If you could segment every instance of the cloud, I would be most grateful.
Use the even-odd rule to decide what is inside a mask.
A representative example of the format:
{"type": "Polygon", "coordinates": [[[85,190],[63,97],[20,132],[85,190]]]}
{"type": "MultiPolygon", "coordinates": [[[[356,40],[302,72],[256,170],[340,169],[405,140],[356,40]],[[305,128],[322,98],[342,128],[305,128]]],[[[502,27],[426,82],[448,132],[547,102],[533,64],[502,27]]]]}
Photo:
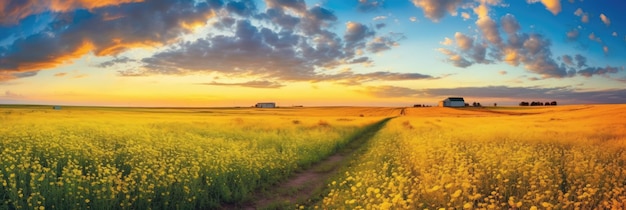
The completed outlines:
{"type": "Polygon", "coordinates": [[[110,67],[120,63],[122,64],[131,62],[135,62],[137,60],[123,56],[121,57],[116,57],[112,60],[106,61],[96,65],[97,67],[104,68],[110,67]]]}
{"type": "Polygon", "coordinates": [[[573,30],[568,31],[566,34],[568,40],[571,41],[577,40],[580,34],[579,30],[575,29],[571,29],[573,30]]]}
{"type": "MultiPolygon", "coordinates": [[[[517,66],[521,64],[527,70],[532,73],[540,75],[544,78],[562,78],[575,76],[577,74],[584,76],[589,75],[589,72],[617,73],[614,71],[588,71],[582,68],[587,67],[586,58],[580,55],[570,56],[558,56],[559,60],[555,60],[552,55],[551,46],[551,41],[542,35],[535,33],[528,34],[528,33],[519,32],[519,24],[513,15],[506,15],[500,19],[501,22],[500,27],[487,16],[483,17],[476,23],[481,30],[482,37],[472,38],[458,32],[454,35],[458,47],[457,51],[446,49],[437,49],[442,53],[447,56],[447,62],[451,63],[455,66],[463,68],[479,63],[487,64],[496,63],[503,61],[510,65],[517,66]],[[502,41],[499,32],[500,28],[506,32],[506,41],[502,41]],[[488,21],[490,23],[480,23],[481,20],[488,21]]],[[[599,40],[592,32],[590,39],[599,40]]],[[[608,54],[608,45],[604,50],[608,54]]]]}
{"type": "Polygon", "coordinates": [[[375,36],[375,32],[364,25],[360,23],[350,21],[350,22],[346,23],[346,30],[344,36],[344,40],[346,43],[346,48],[352,49],[357,48],[363,48],[359,45],[363,45],[365,40],[369,37],[375,36]]]}
{"type": "Polygon", "coordinates": [[[436,22],[440,20],[447,13],[455,15],[459,6],[463,3],[463,0],[412,0],[412,3],[417,7],[422,8],[426,17],[436,22]]]}
{"type": "Polygon", "coordinates": [[[546,7],[546,9],[553,13],[555,15],[556,15],[561,12],[561,7],[560,0],[527,0],[527,2],[531,4],[535,3],[540,2],[546,7]]]}
{"type": "Polygon", "coordinates": [[[384,23],[377,23],[376,25],[375,23],[375,28],[378,29],[380,29],[386,27],[386,24],[384,23]]]}
{"type": "Polygon", "coordinates": [[[607,66],[605,67],[589,67],[578,71],[577,73],[585,77],[591,77],[595,75],[601,75],[614,74],[619,72],[623,70],[622,69],[615,67],[607,66]]]}
{"type": "Polygon", "coordinates": [[[238,83],[227,83],[215,82],[215,81],[207,83],[198,83],[201,85],[222,86],[237,86],[255,88],[280,88],[285,86],[277,82],[275,82],[264,80],[255,80],[253,81],[244,82],[238,83]]]}
{"type": "Polygon", "coordinates": [[[117,6],[134,2],[140,2],[144,0],[101,0],[97,1],[87,0],[50,0],[46,1],[34,0],[5,0],[0,5],[0,25],[4,25],[17,24],[23,19],[29,16],[39,14],[47,11],[54,12],[66,12],[77,9],[85,9],[89,10],[106,7],[117,6]]]}
{"type": "Polygon", "coordinates": [[[413,89],[403,87],[393,86],[366,86],[365,89],[357,91],[367,95],[380,98],[387,98],[408,97],[414,97],[419,95],[420,91],[413,89]]]}
{"type": "Polygon", "coordinates": [[[563,55],[562,58],[563,63],[569,66],[573,66],[575,65],[572,57],[568,55],[563,55]]]}
{"type": "Polygon", "coordinates": [[[597,37],[593,31],[588,37],[589,39],[595,41],[599,43],[603,43],[602,42],[601,38],[597,37]]]}
{"type": "Polygon", "coordinates": [[[455,42],[454,41],[447,37],[446,38],[445,36],[444,41],[440,42],[440,44],[447,46],[451,45],[455,42]]]}
{"type": "Polygon", "coordinates": [[[473,42],[475,41],[471,38],[459,32],[456,32],[455,34],[455,38],[457,45],[462,51],[466,51],[471,49],[473,46],[473,42]]]}
{"type": "Polygon", "coordinates": [[[58,73],[54,74],[55,77],[62,77],[67,75],[67,73],[63,72],[58,73]]]}
{"type": "Polygon", "coordinates": [[[413,17],[415,16],[411,17],[408,19],[412,22],[417,22],[418,21],[417,17],[413,17]]]}
{"type": "Polygon", "coordinates": [[[384,51],[389,50],[394,46],[397,46],[398,44],[397,42],[393,40],[388,37],[377,37],[373,39],[367,44],[367,49],[369,52],[376,53],[384,51]]]}
{"type": "Polygon", "coordinates": [[[602,48],[605,55],[609,53],[609,49],[608,46],[604,45],[606,46],[602,46],[604,47],[602,48]]]}
{"type": "Polygon", "coordinates": [[[461,55],[457,53],[447,49],[443,48],[439,48],[438,51],[448,56],[446,60],[446,62],[451,63],[455,66],[457,67],[464,68],[471,66],[473,63],[468,60],[461,55]]]}
{"type": "Polygon", "coordinates": [[[466,12],[462,12],[461,15],[461,17],[465,20],[467,20],[471,18],[471,15],[470,14],[466,12]]]}
{"type": "Polygon", "coordinates": [[[607,26],[610,26],[611,22],[609,18],[604,14],[600,14],[601,21],[607,26]]]}
{"type": "Polygon", "coordinates": [[[359,0],[358,3],[357,7],[357,11],[364,12],[368,12],[373,11],[377,9],[383,5],[384,1],[379,1],[363,0],[359,0]]]}
{"type": "Polygon", "coordinates": [[[515,34],[520,29],[520,25],[517,21],[514,16],[510,14],[506,14],[506,15],[502,17],[500,21],[501,21],[502,29],[508,34],[515,34]]]}
{"type": "Polygon", "coordinates": [[[587,66],[586,61],[587,63],[587,58],[579,54],[576,54],[574,57],[574,58],[576,61],[576,65],[579,69],[580,68],[587,66]]]}
{"type": "Polygon", "coordinates": [[[499,33],[498,26],[495,21],[493,21],[490,17],[486,16],[476,21],[476,24],[481,31],[485,39],[491,43],[496,45],[500,45],[502,41],[502,40],[499,33]]]}
{"type": "Polygon", "coordinates": [[[500,75],[504,75],[508,74],[508,72],[503,70],[498,72],[500,75]]]}
{"type": "Polygon", "coordinates": [[[182,35],[192,31],[191,26],[204,23],[215,14],[216,8],[205,2],[197,3],[193,0],[181,0],[177,1],[150,1],[127,4],[112,4],[116,7],[104,6],[100,3],[88,4],[92,1],[70,1],[67,10],[54,10],[54,18],[43,30],[27,36],[18,38],[4,48],[0,48],[0,71],[10,71],[25,72],[48,69],[61,65],[90,53],[99,56],[117,55],[131,48],[160,46],[171,43],[182,35]],[[89,10],[70,10],[77,6],[88,7],[89,10]]]}
{"type": "Polygon", "coordinates": [[[589,17],[588,13],[584,12],[581,8],[579,8],[573,13],[577,16],[581,17],[581,22],[586,23],[590,22],[589,21],[589,17]]]}
{"type": "Polygon", "coordinates": [[[377,16],[372,19],[374,21],[379,21],[384,20],[388,18],[387,16],[377,16]]]}
{"type": "MultiPolygon", "coordinates": [[[[334,15],[328,10],[316,6],[292,17],[300,18],[291,30],[283,30],[274,26],[283,24],[281,11],[276,9],[267,9],[274,14],[257,14],[264,22],[258,24],[246,19],[239,19],[230,24],[222,25],[224,33],[216,34],[209,34],[205,37],[192,41],[180,42],[152,56],[141,60],[142,68],[118,71],[121,76],[141,76],[161,74],[174,75],[200,74],[213,72],[233,76],[253,76],[262,81],[308,81],[312,82],[327,81],[345,84],[356,84],[364,82],[382,80],[400,80],[433,79],[432,76],[410,73],[378,73],[357,74],[350,71],[337,73],[322,70],[336,68],[342,65],[364,64],[371,66],[372,62],[367,56],[360,56],[364,50],[376,53],[386,50],[396,45],[398,40],[404,38],[402,34],[391,33],[387,35],[375,36],[375,31],[369,27],[357,22],[348,22],[342,35],[327,30],[336,22],[334,15]]],[[[274,2],[274,7],[283,8],[278,2],[274,2]]]]}

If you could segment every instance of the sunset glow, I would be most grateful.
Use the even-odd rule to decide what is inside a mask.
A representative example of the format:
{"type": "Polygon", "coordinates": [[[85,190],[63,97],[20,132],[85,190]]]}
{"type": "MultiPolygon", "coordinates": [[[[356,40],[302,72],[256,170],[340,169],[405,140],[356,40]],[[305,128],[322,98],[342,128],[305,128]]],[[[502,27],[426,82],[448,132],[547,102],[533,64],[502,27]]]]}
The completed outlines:
{"type": "Polygon", "coordinates": [[[515,105],[521,101],[557,101],[561,104],[626,103],[626,17],[623,12],[626,4],[619,0],[584,1],[580,0],[531,0],[523,1],[501,0],[361,0],[357,1],[297,0],[138,0],[106,1],[10,0],[0,2],[0,104],[40,104],[118,106],[251,106],[258,102],[275,102],[280,106],[411,106],[415,104],[436,105],[438,101],[450,96],[462,96],[469,102],[476,101],[487,104],[515,105]]]}

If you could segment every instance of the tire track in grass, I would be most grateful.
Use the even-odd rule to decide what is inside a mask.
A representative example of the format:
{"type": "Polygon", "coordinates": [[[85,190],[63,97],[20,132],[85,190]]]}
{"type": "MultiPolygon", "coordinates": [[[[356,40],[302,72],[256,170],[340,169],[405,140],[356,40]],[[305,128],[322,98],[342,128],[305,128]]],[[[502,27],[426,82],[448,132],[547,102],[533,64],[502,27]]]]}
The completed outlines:
{"type": "Polygon", "coordinates": [[[352,155],[361,148],[393,117],[389,117],[370,125],[361,132],[353,137],[350,142],[336,152],[325,159],[300,172],[296,173],[286,180],[275,185],[271,188],[264,191],[256,192],[252,195],[251,201],[238,204],[230,204],[222,206],[222,209],[295,209],[297,204],[309,203],[311,199],[320,194],[324,188],[326,182],[332,175],[336,174],[341,167],[348,163],[352,155]]]}

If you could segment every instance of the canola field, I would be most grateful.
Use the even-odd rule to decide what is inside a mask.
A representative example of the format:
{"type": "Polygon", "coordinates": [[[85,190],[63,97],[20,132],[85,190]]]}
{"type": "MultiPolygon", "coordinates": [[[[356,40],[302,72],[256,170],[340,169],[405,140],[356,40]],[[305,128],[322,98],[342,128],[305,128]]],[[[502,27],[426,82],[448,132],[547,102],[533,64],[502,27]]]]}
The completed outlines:
{"type": "Polygon", "coordinates": [[[328,189],[319,202],[308,207],[318,209],[626,209],[626,119],[626,105],[596,105],[530,108],[448,109],[441,108],[423,109],[407,109],[407,116],[396,118],[388,123],[369,143],[366,150],[352,161],[350,165],[328,183],[328,189]]]}
{"type": "Polygon", "coordinates": [[[286,208],[323,209],[626,209],[626,105],[583,105],[550,107],[420,108],[335,107],[262,109],[246,108],[136,108],[68,107],[58,110],[43,106],[6,106],[0,106],[0,209],[220,209],[226,204],[248,202],[256,191],[269,188],[339,150],[368,126],[389,117],[395,117],[361,147],[339,171],[327,181],[325,188],[308,202],[286,208]]]}
{"type": "Polygon", "coordinates": [[[48,107],[37,107],[4,106],[0,110],[0,209],[204,209],[217,208],[223,203],[235,203],[245,200],[255,190],[270,186],[297,171],[333,153],[364,127],[392,113],[393,109],[379,109],[372,111],[357,109],[330,111],[311,109],[307,112],[285,108],[276,111],[256,109],[144,109],[65,107],[61,110],[53,110],[48,107]]]}

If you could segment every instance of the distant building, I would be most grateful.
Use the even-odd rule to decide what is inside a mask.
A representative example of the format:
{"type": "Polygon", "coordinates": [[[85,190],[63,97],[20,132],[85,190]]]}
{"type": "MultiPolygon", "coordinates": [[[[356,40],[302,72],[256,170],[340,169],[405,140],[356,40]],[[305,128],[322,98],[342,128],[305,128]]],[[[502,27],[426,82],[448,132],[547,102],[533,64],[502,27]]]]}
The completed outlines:
{"type": "Polygon", "coordinates": [[[61,110],[61,106],[53,106],[53,110],[61,110]]]}
{"type": "Polygon", "coordinates": [[[265,102],[263,103],[258,103],[254,106],[257,108],[276,108],[276,104],[273,102],[265,102]]]}
{"type": "Polygon", "coordinates": [[[464,107],[465,105],[465,103],[464,98],[460,97],[450,97],[440,102],[439,101],[439,106],[442,107],[464,107]]]}

